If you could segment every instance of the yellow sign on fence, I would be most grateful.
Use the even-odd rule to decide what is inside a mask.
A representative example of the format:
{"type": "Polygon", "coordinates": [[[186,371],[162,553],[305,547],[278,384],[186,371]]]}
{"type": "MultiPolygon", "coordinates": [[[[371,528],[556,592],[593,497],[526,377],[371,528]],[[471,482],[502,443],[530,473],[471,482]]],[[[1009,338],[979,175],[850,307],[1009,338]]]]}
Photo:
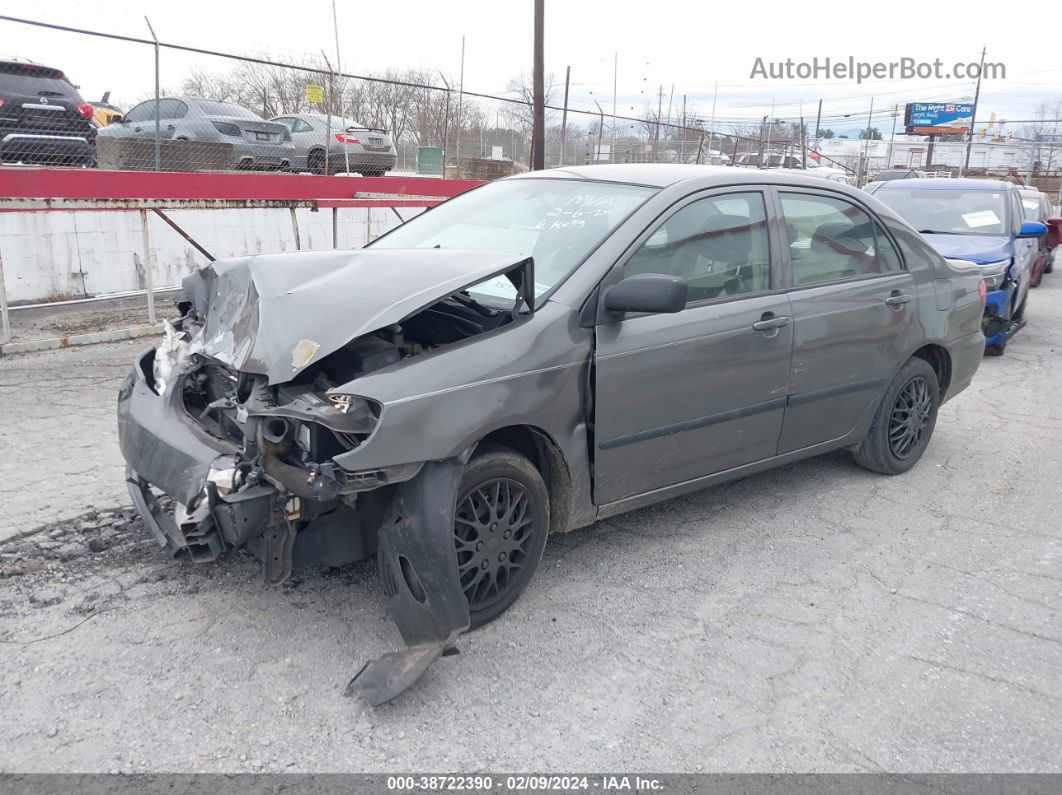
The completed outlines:
{"type": "Polygon", "coordinates": [[[305,84],[305,93],[306,101],[312,104],[321,103],[324,99],[324,90],[323,86],[315,84],[305,84]]]}

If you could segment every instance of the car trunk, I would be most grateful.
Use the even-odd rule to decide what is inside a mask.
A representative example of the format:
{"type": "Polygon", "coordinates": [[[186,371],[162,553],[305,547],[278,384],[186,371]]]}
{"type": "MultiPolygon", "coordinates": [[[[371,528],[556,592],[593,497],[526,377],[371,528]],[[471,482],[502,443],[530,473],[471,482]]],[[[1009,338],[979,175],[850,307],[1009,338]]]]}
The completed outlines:
{"type": "Polygon", "coordinates": [[[253,144],[276,145],[282,143],[287,128],[281,124],[265,121],[260,121],[243,117],[216,117],[214,121],[232,124],[238,126],[245,141],[253,144]]]}

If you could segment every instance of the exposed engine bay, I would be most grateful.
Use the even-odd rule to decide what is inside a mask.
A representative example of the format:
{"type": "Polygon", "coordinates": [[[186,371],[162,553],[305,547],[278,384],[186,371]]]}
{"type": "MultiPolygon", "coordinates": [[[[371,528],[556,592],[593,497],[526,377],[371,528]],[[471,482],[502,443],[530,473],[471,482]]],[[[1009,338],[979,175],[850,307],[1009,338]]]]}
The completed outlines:
{"type": "Polygon", "coordinates": [[[356,687],[372,704],[388,700],[407,686],[469,626],[468,606],[459,579],[454,534],[456,490],[471,447],[456,457],[426,461],[413,444],[399,457],[366,469],[364,453],[387,410],[381,401],[359,394],[359,378],[502,328],[533,315],[533,262],[492,253],[431,250],[404,252],[316,252],[300,256],[296,267],[285,257],[248,257],[216,263],[185,279],[180,318],[166,326],[163,343],[141,355],[118,394],[119,437],[133,503],[161,547],[197,562],[209,562],[243,546],[259,557],[267,583],[280,584],[297,568],[314,565],[340,566],[376,554],[395,620],[409,647],[365,667],[356,687]],[[475,298],[467,288],[503,276],[514,298],[475,298]]]}

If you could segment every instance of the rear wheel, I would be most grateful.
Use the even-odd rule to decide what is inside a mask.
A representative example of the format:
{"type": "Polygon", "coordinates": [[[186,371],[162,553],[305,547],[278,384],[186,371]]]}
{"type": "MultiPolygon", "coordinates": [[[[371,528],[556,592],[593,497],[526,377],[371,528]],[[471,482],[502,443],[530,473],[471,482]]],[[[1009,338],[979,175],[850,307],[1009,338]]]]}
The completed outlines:
{"type": "Polygon", "coordinates": [[[477,628],[499,616],[516,600],[528,585],[542,556],[549,525],[549,504],[548,493],[542,476],[528,459],[506,448],[490,446],[484,448],[467,463],[458,493],[454,525],[454,536],[461,586],[468,602],[471,628],[477,628]]]}
{"type": "Polygon", "coordinates": [[[911,358],[903,367],[891,383],[882,398],[867,436],[854,455],[856,462],[867,469],[884,474],[895,475],[909,470],[921,457],[928,445],[934,429],[940,401],[938,380],[935,372],[928,362],[919,358],[911,358]]]}
{"type": "Polygon", "coordinates": [[[307,170],[314,174],[324,174],[324,168],[325,164],[324,153],[322,150],[312,150],[307,157],[307,170]]]}

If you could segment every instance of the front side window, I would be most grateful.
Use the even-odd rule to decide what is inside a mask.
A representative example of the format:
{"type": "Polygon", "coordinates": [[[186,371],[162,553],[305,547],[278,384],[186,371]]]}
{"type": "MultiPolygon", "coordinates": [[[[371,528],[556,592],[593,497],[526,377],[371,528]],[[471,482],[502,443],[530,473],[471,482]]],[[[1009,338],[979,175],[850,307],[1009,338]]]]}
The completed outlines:
{"type": "Polygon", "coordinates": [[[1007,204],[1009,194],[1003,191],[939,188],[906,188],[889,186],[875,192],[873,196],[888,206],[921,233],[953,234],[1000,235],[1010,234],[1007,224],[1008,211],[1007,204]]]}
{"type": "MultiPolygon", "coordinates": [[[[541,296],[558,284],[635,210],[655,192],[654,188],[616,183],[554,178],[525,178],[493,182],[454,198],[396,228],[370,244],[376,248],[440,248],[495,252],[512,255],[514,261],[531,256],[534,260],[535,294],[541,296]]],[[[515,291],[508,279],[500,278],[476,286],[469,292],[508,299],[515,297],[515,291]]]]}
{"type": "Polygon", "coordinates": [[[786,224],[794,286],[822,283],[875,274],[901,271],[902,265],[899,256],[879,225],[863,210],[848,201],[819,195],[782,192],[780,196],[786,224]]]}
{"type": "Polygon", "coordinates": [[[682,277],[689,285],[688,300],[692,302],[763,291],[770,288],[770,254],[764,198],[760,192],[727,194],[695,201],[677,211],[661,224],[625,264],[625,276],[649,273],[660,273],[682,277]]]}
{"type": "Polygon", "coordinates": [[[291,131],[294,133],[308,132],[313,130],[312,126],[302,119],[292,119],[291,131]]]}

